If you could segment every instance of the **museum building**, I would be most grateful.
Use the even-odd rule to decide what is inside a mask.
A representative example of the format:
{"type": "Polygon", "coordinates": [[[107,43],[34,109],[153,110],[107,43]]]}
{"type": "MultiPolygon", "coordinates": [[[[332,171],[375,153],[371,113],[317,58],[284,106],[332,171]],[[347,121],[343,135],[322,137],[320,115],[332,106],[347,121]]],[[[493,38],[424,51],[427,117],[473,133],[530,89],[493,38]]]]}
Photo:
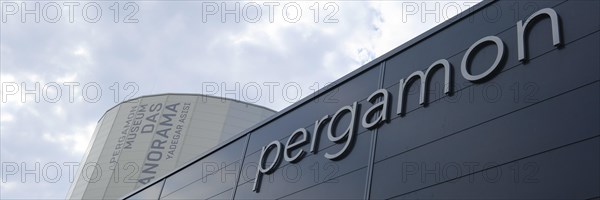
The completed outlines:
{"type": "Polygon", "coordinates": [[[476,5],[339,79],[330,85],[211,148],[192,160],[122,197],[126,199],[512,199],[596,199],[600,197],[600,1],[485,1],[476,5]]]}

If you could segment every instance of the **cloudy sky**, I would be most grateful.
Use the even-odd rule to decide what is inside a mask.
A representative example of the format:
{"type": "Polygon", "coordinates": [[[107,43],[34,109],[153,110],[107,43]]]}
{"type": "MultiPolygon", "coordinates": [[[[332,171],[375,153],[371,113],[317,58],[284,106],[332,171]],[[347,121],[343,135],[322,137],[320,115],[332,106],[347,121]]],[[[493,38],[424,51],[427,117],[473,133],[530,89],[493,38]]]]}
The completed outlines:
{"type": "Polygon", "coordinates": [[[89,1],[85,2],[63,1],[18,2],[1,0],[0,44],[1,93],[0,132],[0,160],[2,167],[0,199],[65,198],[97,122],[107,109],[124,100],[144,95],[162,93],[201,93],[253,102],[276,110],[280,110],[407,41],[421,33],[475,4],[475,2],[449,1],[438,2],[402,1],[369,2],[301,1],[294,2],[258,1],[251,2],[179,1],[89,1]]]}

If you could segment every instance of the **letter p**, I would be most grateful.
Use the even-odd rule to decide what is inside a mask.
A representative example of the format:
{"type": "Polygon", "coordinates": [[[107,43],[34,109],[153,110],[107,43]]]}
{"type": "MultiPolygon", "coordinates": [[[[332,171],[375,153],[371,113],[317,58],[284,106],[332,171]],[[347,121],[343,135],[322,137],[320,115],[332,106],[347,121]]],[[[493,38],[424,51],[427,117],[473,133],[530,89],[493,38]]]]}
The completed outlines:
{"type": "MultiPolygon", "coordinates": [[[[202,94],[216,96],[219,92],[219,86],[217,83],[213,82],[202,82],[202,94]]],[[[205,102],[207,101],[207,97],[203,97],[203,102],[205,102]]]]}
{"type": "Polygon", "coordinates": [[[220,9],[219,10],[219,5],[215,2],[202,2],[202,22],[206,24],[208,15],[214,15],[218,13],[220,9]]]}
{"type": "Polygon", "coordinates": [[[401,18],[402,16],[402,22],[405,23],[407,22],[407,19],[409,15],[414,15],[418,13],[419,11],[419,7],[417,3],[413,2],[402,2],[402,13],[401,18]]]}
{"type": "Polygon", "coordinates": [[[6,183],[8,180],[8,176],[11,175],[15,175],[18,173],[19,169],[18,164],[13,162],[3,162],[2,165],[2,183],[6,183]]]}
{"type": "Polygon", "coordinates": [[[1,84],[2,90],[1,89],[2,96],[2,103],[6,103],[9,95],[16,95],[19,90],[18,84],[14,82],[4,82],[1,84]]]}
{"type": "Polygon", "coordinates": [[[2,2],[2,23],[6,23],[7,21],[7,16],[10,15],[14,15],[18,13],[19,12],[19,8],[17,3],[15,2],[2,2]]]}

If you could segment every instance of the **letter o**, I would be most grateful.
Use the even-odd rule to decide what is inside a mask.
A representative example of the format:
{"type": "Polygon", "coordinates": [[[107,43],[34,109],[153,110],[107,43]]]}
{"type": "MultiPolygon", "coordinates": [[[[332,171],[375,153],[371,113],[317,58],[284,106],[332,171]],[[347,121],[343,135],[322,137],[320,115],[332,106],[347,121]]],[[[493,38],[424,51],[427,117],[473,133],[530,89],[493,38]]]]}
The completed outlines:
{"type": "Polygon", "coordinates": [[[259,4],[258,4],[254,2],[250,2],[246,4],[245,4],[243,8],[243,17],[246,22],[254,23],[258,22],[261,18],[262,14],[262,10],[259,4]],[[248,9],[250,8],[253,7],[256,11],[257,14],[256,15],[254,18],[250,18],[248,15],[248,9]]]}
{"type": "Polygon", "coordinates": [[[100,85],[98,83],[94,82],[90,82],[90,83],[85,84],[82,89],[82,91],[83,99],[87,102],[91,103],[95,103],[99,101],[102,96],[102,89],[100,85]],[[88,90],[90,87],[94,87],[96,90],[96,95],[94,98],[90,98],[88,95],[88,90]]]}
{"type": "Polygon", "coordinates": [[[61,18],[62,14],[62,10],[60,5],[57,5],[59,4],[55,2],[51,2],[49,3],[44,5],[43,9],[42,10],[42,15],[45,21],[50,23],[54,23],[58,22],[61,18]],[[50,18],[48,14],[48,8],[49,8],[52,7],[55,9],[56,13],[55,17],[54,18],[50,18]]]}
{"type": "Polygon", "coordinates": [[[463,77],[468,80],[472,82],[478,81],[486,77],[492,73],[498,66],[504,55],[504,44],[501,39],[495,36],[487,36],[482,38],[473,44],[467,51],[464,56],[462,60],[461,67],[461,72],[463,77]],[[487,42],[494,42],[497,47],[497,53],[496,58],[494,62],[490,68],[484,72],[478,75],[471,75],[467,68],[467,64],[472,51],[476,48],[481,44],[487,42]]]}
{"type": "Polygon", "coordinates": [[[95,183],[95,182],[99,181],[102,176],[102,170],[101,166],[97,163],[93,162],[89,163],[86,163],[83,167],[82,174],[82,178],[86,181],[90,183],[95,183]],[[92,176],[94,177],[90,177],[89,172],[89,167],[93,167],[92,173],[91,176],[92,176]],[[93,176],[95,174],[97,176],[93,176]],[[96,172],[98,173],[93,173],[96,172]]]}
{"type": "Polygon", "coordinates": [[[101,18],[102,14],[102,9],[100,5],[98,3],[94,2],[89,2],[91,3],[86,3],[83,7],[82,11],[82,15],[85,21],[89,22],[90,23],[94,23],[98,22],[101,18]],[[93,6],[96,11],[96,15],[94,18],[90,18],[90,16],[88,16],[88,9],[93,6]]]}
{"type": "Polygon", "coordinates": [[[302,15],[302,9],[300,5],[298,3],[294,2],[289,2],[291,3],[286,3],[283,8],[282,13],[284,20],[290,23],[295,23],[299,21],[302,15]],[[290,18],[290,16],[288,16],[288,11],[290,7],[292,7],[294,8],[296,12],[296,16],[294,18],[290,18]]]}
{"type": "Polygon", "coordinates": [[[47,182],[54,183],[58,182],[61,178],[62,174],[62,170],[58,163],[54,162],[50,162],[52,163],[45,164],[42,171],[42,175],[45,181],[47,182]],[[49,174],[48,171],[49,167],[54,167],[56,171],[54,178],[49,178],[49,174]]]}

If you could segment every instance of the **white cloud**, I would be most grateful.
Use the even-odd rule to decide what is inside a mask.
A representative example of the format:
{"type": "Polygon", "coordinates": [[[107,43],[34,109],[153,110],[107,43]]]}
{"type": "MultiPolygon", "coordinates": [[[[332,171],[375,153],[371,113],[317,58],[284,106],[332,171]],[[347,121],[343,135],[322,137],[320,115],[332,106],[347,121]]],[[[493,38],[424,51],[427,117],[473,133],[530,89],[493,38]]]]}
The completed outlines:
{"type": "Polygon", "coordinates": [[[78,47],[77,48],[77,49],[72,52],[73,54],[74,55],[83,57],[87,59],[91,58],[90,57],[90,54],[88,50],[84,47],[80,46],[78,47]]]}
{"type": "Polygon", "coordinates": [[[2,112],[0,115],[0,122],[4,122],[4,123],[13,121],[14,120],[14,116],[9,113],[2,112]]]}
{"type": "Polygon", "coordinates": [[[57,78],[57,82],[62,84],[68,82],[75,82],[76,79],[77,81],[77,76],[78,76],[77,72],[73,72],[71,73],[66,73],[63,75],[57,78]]]}
{"type": "Polygon", "coordinates": [[[90,123],[84,126],[76,126],[70,129],[70,132],[62,133],[53,133],[47,132],[42,134],[44,140],[55,144],[63,148],[68,152],[74,155],[81,155],[85,152],[90,141],[91,137],[97,123],[90,123]]]}
{"type": "Polygon", "coordinates": [[[0,189],[5,192],[11,192],[15,189],[17,184],[13,182],[2,182],[4,183],[0,184],[0,189]]]}

